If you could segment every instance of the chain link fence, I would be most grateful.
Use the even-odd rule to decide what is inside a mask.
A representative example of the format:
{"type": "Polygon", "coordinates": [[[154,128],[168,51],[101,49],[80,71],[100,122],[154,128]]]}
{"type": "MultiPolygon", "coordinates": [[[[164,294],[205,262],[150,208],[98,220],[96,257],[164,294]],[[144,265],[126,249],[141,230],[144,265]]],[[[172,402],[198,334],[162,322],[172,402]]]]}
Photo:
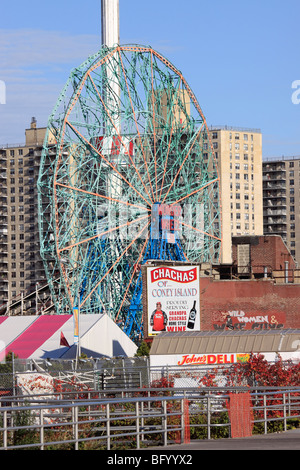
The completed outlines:
{"type": "MultiPolygon", "coordinates": [[[[204,387],[208,385],[207,378],[213,374],[215,386],[226,387],[228,379],[225,366],[213,369],[209,366],[193,366],[189,368],[167,367],[150,367],[149,357],[145,357],[123,358],[125,357],[70,360],[25,360],[17,359],[0,366],[0,396],[25,395],[29,393],[24,386],[26,377],[32,381],[36,377],[50,378],[55,390],[64,391],[89,390],[103,391],[116,390],[124,390],[155,387],[173,387],[177,389],[204,387]]],[[[248,381],[247,385],[255,385],[248,381]]]]}
{"type": "Polygon", "coordinates": [[[54,380],[56,385],[59,385],[60,391],[76,389],[97,390],[124,389],[148,387],[151,381],[149,371],[149,357],[124,358],[107,358],[68,360],[37,360],[27,359],[29,360],[16,359],[0,365],[0,396],[22,394],[22,390],[20,390],[20,378],[38,376],[48,377],[54,380]]]}

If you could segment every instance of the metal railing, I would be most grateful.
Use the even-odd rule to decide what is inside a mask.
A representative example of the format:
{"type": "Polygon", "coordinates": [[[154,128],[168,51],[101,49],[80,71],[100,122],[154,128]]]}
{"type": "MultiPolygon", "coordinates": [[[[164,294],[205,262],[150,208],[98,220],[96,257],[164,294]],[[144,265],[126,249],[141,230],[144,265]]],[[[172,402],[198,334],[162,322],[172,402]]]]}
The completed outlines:
{"type": "MultiPolygon", "coordinates": [[[[251,392],[253,423],[262,426],[262,432],[267,433],[271,423],[282,422],[282,430],[286,430],[290,420],[300,421],[300,388],[289,388],[281,389],[268,387],[264,389],[232,388],[226,391],[222,388],[213,387],[202,389],[139,389],[123,391],[120,398],[108,398],[108,392],[89,392],[85,395],[81,392],[70,394],[59,394],[55,396],[7,397],[1,401],[0,412],[0,450],[26,449],[35,448],[42,449],[65,449],[69,450],[92,449],[148,448],[161,445],[166,446],[175,442],[180,443],[186,442],[187,436],[190,440],[202,438],[208,439],[219,437],[221,431],[223,437],[231,437],[231,426],[228,410],[229,393],[251,392]]],[[[120,394],[120,389],[115,392],[120,394]]]]}

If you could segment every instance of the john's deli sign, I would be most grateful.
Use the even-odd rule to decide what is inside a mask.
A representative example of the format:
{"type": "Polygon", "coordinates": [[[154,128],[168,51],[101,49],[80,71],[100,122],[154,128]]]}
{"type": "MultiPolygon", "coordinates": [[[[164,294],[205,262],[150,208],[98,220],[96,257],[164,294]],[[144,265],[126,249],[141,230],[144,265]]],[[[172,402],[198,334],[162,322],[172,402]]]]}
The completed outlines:
{"type": "Polygon", "coordinates": [[[193,365],[200,365],[207,364],[212,365],[231,364],[239,362],[247,362],[250,356],[249,354],[233,353],[227,354],[202,354],[204,355],[189,354],[180,356],[180,357],[177,363],[178,366],[193,365]]]}

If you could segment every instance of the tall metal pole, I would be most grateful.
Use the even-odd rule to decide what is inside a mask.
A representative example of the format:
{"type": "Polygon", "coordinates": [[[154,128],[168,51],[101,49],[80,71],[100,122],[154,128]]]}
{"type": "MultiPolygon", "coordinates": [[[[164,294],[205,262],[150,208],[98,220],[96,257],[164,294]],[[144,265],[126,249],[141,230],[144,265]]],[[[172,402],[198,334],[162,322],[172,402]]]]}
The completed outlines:
{"type": "MultiPolygon", "coordinates": [[[[106,46],[110,48],[120,43],[120,38],[119,25],[120,21],[119,14],[119,0],[101,0],[101,15],[102,37],[102,46],[106,46]]],[[[105,100],[106,102],[106,106],[110,109],[110,113],[114,123],[114,128],[109,131],[113,134],[120,134],[121,130],[119,117],[120,99],[120,89],[119,85],[114,78],[114,73],[111,66],[106,63],[103,68],[107,83],[108,83],[111,89],[111,93],[107,93],[105,100]]]]}
{"type": "Polygon", "coordinates": [[[102,45],[107,45],[105,46],[111,47],[116,44],[119,44],[120,40],[119,27],[119,0],[101,0],[101,9],[102,31],[102,45]]]}
{"type": "MultiPolygon", "coordinates": [[[[103,73],[109,88],[104,91],[105,95],[104,99],[107,107],[110,111],[111,119],[111,123],[104,123],[104,133],[108,143],[112,144],[112,138],[119,140],[122,132],[121,128],[120,113],[120,95],[121,93],[119,84],[116,80],[114,75],[113,68],[108,62],[103,66],[103,73]]],[[[120,37],[119,26],[120,22],[119,11],[119,0],[101,0],[102,43],[102,46],[112,47],[120,44],[120,37]]],[[[116,172],[113,172],[107,180],[107,195],[109,196],[108,211],[109,218],[114,216],[115,212],[115,205],[111,202],[113,198],[119,198],[122,193],[122,186],[119,178],[116,172]]],[[[118,61],[118,53],[115,51],[115,60],[118,61]]]]}

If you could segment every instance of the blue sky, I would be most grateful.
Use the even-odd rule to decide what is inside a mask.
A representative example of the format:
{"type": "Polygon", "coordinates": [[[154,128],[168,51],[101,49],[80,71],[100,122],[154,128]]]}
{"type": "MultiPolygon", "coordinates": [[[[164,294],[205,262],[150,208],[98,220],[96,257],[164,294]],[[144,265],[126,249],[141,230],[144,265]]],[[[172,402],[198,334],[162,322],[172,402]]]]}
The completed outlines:
{"type": "MultiPolygon", "coordinates": [[[[165,56],[182,72],[200,103],[208,124],[260,128],[263,135],[263,157],[300,155],[300,104],[292,103],[292,83],[300,78],[300,4],[299,0],[280,1],[276,0],[217,0],[204,2],[200,0],[120,0],[120,44],[138,44],[149,45],[165,56]]],[[[84,61],[88,55],[95,53],[101,47],[101,0],[54,0],[50,2],[14,0],[2,2],[0,32],[0,80],[6,83],[6,104],[0,104],[0,144],[22,143],[24,139],[24,129],[30,125],[31,117],[36,116],[39,126],[46,126],[49,115],[69,75],[70,70],[84,61]]]]}

